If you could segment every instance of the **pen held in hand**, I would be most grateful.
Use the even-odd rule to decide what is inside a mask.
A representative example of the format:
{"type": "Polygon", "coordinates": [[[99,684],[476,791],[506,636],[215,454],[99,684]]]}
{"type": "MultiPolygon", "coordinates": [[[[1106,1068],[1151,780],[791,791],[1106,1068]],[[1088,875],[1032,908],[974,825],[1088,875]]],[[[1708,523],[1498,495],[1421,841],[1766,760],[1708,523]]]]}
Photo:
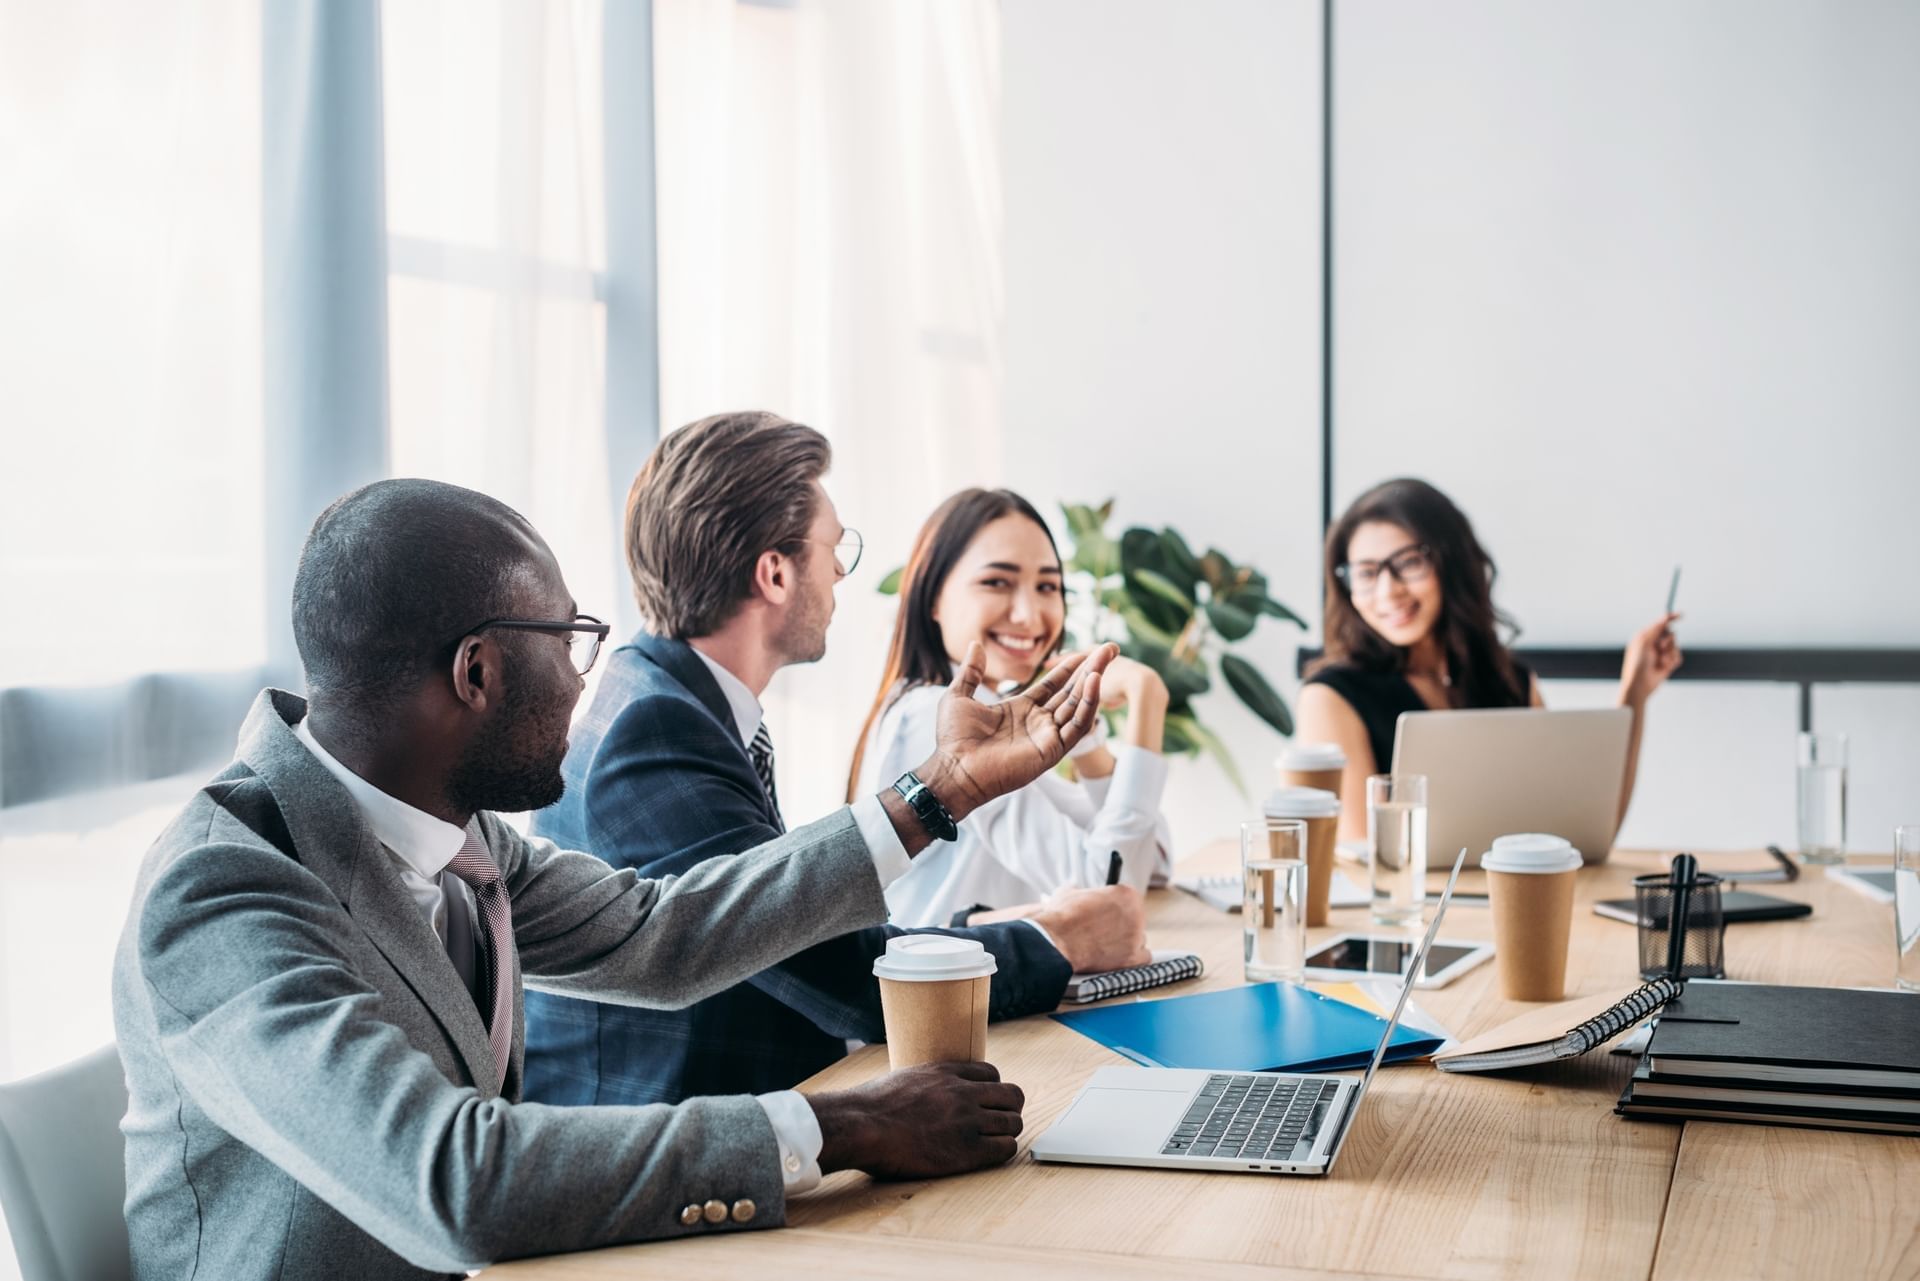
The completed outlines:
{"type": "Polygon", "coordinates": [[[1112,886],[1119,884],[1122,870],[1122,857],[1119,851],[1115,850],[1110,852],[1110,860],[1105,885],[1112,886]]]}

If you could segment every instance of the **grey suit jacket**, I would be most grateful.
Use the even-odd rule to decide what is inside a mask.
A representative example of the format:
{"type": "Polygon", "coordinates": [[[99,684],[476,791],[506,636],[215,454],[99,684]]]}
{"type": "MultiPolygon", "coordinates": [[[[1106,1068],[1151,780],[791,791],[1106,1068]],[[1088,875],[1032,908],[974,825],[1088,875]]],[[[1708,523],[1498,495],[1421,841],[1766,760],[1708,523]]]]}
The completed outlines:
{"type": "MultiPolygon", "coordinates": [[[[260,696],[243,726],[237,760],[199,793],[147,854],[114,964],[114,1019],[128,1078],[126,1214],[139,1278],[409,1278],[457,1272],[503,1258],[740,1227],[680,1222],[687,1205],[753,1201],[752,1228],[779,1224],[786,1209],[776,1141],[761,1106],[749,1096],[700,1098],[676,1106],[556,1108],[519,1103],[524,1023],[517,999],[512,1058],[502,1096],[486,1031],[472,998],[349,795],[289,730],[305,713],[303,700],[271,689],[260,696]]],[[[599,1000],[674,1008],[716,993],[819,941],[885,920],[885,902],[865,844],[847,810],[742,855],[706,861],[679,877],[653,881],[518,834],[490,814],[474,820],[510,888],[517,949],[514,968],[552,989],[599,1000]]]]}

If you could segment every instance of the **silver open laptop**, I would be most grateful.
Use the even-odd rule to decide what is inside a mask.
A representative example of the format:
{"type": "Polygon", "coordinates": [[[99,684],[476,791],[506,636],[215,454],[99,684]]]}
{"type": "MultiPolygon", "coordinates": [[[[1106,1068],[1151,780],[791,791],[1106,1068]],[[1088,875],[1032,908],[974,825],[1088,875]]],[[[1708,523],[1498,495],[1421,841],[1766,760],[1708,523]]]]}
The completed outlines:
{"type": "Polygon", "coordinates": [[[1321,1074],[1243,1073],[1161,1068],[1111,1067],[1097,1071],[1067,1110],[1033,1145],[1032,1156],[1043,1161],[1307,1175],[1330,1173],[1372,1079],[1380,1065],[1447,910],[1466,853],[1463,849],[1454,865],[1434,917],[1410,965],[1396,1003],[1367,1069],[1359,1078],[1321,1074]]]}
{"type": "Polygon", "coordinates": [[[1571,842],[1588,865],[1606,859],[1617,829],[1631,719],[1629,709],[1583,710],[1511,709],[1404,713],[1398,718],[1392,772],[1428,776],[1428,850],[1467,847],[1469,867],[1475,867],[1495,836],[1513,833],[1549,833],[1571,842]]]}

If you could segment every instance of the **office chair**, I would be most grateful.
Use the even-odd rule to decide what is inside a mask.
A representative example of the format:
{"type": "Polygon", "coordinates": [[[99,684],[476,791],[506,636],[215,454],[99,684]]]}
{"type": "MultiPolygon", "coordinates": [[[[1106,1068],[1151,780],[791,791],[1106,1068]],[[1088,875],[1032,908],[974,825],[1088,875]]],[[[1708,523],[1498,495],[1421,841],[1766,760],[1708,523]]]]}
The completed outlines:
{"type": "Polygon", "coordinates": [[[0,1202],[25,1281],[127,1281],[131,1274],[128,1238],[123,1211],[125,1190],[124,1147],[119,1125],[127,1107],[127,1093],[117,1048],[109,1046],[35,1077],[0,1086],[0,1202]]]}

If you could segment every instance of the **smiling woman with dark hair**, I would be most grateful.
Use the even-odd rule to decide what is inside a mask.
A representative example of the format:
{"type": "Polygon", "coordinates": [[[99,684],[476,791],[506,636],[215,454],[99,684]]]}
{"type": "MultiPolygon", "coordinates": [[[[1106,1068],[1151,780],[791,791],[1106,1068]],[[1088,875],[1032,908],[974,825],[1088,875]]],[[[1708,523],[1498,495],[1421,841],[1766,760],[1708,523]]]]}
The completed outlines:
{"type": "MultiPolygon", "coordinates": [[[[923,524],[902,575],[899,610],[883,675],[850,770],[849,795],[863,794],[876,779],[898,776],[899,764],[936,735],[939,695],[972,642],[985,650],[983,700],[1011,696],[1043,671],[1065,636],[1062,564],[1046,522],[1027,500],[1007,489],[969,489],[951,496],[923,524]]],[[[1158,810],[1167,770],[1160,748],[1169,693],[1157,672],[1128,658],[1115,658],[1103,677],[1103,704],[1128,711],[1116,744],[1090,737],[1074,755],[1075,781],[1051,775],[982,807],[960,825],[958,839],[924,855],[887,893],[892,922],[907,927],[959,923],[977,906],[1003,910],[1065,888],[1103,885],[1117,850],[1124,882],[1142,889],[1167,873],[1170,839],[1158,810]]]]}
{"type": "MultiPolygon", "coordinates": [[[[1440,490],[1419,479],[1394,479],[1361,494],[1328,532],[1325,548],[1325,655],[1308,676],[1298,699],[1298,740],[1338,743],[1349,760],[1342,782],[1342,838],[1365,838],[1365,778],[1391,769],[1396,721],[1402,712],[1430,710],[1543,706],[1537,680],[1507,647],[1518,626],[1492,602],[1496,568],[1464,513],[1440,490]]],[[[1626,649],[1618,703],[1635,712],[1619,811],[1624,816],[1633,788],[1646,701],[1682,661],[1671,625],[1678,615],[1665,615],[1634,635],[1626,649]]]]}

